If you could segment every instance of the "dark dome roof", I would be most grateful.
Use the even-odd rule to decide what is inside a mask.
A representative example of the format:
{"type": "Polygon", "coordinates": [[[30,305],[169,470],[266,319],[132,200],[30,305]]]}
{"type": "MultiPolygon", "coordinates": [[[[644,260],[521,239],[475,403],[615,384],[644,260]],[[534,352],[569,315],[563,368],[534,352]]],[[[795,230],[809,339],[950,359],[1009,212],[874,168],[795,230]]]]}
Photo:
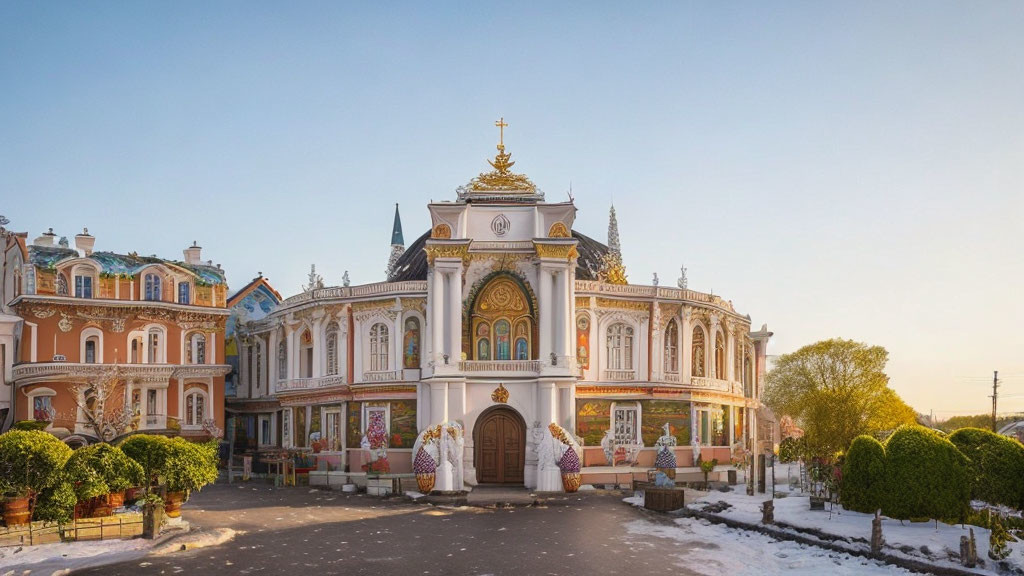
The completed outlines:
{"type": "MultiPolygon", "coordinates": [[[[427,280],[428,264],[425,249],[426,241],[431,237],[428,231],[415,240],[405,251],[395,265],[395,273],[387,280],[393,282],[422,280],[427,280]]],[[[596,280],[602,257],[609,251],[607,246],[574,230],[571,236],[578,241],[578,254],[576,274],[576,280],[596,280]]]]}

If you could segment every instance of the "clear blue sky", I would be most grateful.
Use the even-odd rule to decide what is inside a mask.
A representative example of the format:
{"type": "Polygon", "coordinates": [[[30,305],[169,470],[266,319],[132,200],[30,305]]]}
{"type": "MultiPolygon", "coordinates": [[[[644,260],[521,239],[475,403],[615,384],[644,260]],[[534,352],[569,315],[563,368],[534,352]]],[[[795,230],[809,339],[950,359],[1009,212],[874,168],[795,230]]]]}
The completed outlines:
{"type": "Polygon", "coordinates": [[[454,189],[484,169],[495,148],[494,119],[505,116],[507,149],[551,200],[563,200],[571,180],[579,210],[576,229],[604,240],[609,201],[615,198],[630,281],[648,283],[653,272],[672,285],[685,261],[693,288],[722,295],[776,332],[771,353],[784,353],[821,338],[841,336],[886,346],[894,388],[917,408],[941,415],[988,410],[991,369],[1007,375],[1001,408],[1024,410],[1024,2],[624,3],[528,6],[523,3],[414,4],[127,2],[4,2],[0,6],[0,211],[33,237],[49,227],[70,237],[87,225],[101,249],[176,257],[194,239],[204,247],[204,256],[224,265],[235,288],[262,270],[285,295],[297,292],[312,262],[331,285],[348,269],[355,284],[382,280],[395,201],[400,203],[407,242],[428,228],[427,201],[454,198],[454,189]]]}

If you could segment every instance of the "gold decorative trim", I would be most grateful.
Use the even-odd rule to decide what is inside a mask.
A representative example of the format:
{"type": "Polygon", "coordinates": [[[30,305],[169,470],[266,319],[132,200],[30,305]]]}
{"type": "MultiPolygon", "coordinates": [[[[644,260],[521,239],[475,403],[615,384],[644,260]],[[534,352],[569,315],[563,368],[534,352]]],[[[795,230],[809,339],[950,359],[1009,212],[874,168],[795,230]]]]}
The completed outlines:
{"type": "Polygon", "coordinates": [[[617,309],[637,311],[641,311],[645,312],[649,311],[649,304],[645,302],[627,301],[597,297],[597,307],[600,308],[617,309]]]}
{"type": "Polygon", "coordinates": [[[535,250],[538,257],[543,258],[551,258],[571,260],[578,257],[578,252],[575,244],[545,244],[535,243],[535,250]]]}
{"type": "Polygon", "coordinates": [[[548,232],[548,237],[557,238],[567,238],[571,237],[567,227],[564,223],[559,221],[551,225],[548,232]]]}
{"type": "Polygon", "coordinates": [[[502,383],[499,383],[499,387],[494,390],[491,395],[491,398],[493,402],[505,404],[509,400],[509,391],[504,387],[502,383]]]}
{"type": "Polygon", "coordinates": [[[354,302],[351,304],[353,312],[359,312],[369,310],[387,309],[395,302],[391,299],[383,299],[381,300],[377,300],[354,302]]]}
{"type": "Polygon", "coordinates": [[[444,223],[439,223],[432,229],[431,238],[440,239],[450,239],[452,235],[452,231],[449,225],[444,223]]]}
{"type": "Polygon", "coordinates": [[[575,300],[575,307],[578,309],[590,309],[590,297],[577,297],[575,300]]]}
{"type": "Polygon", "coordinates": [[[428,262],[432,264],[436,258],[458,258],[462,259],[464,263],[468,261],[468,244],[441,244],[437,245],[429,245],[424,248],[427,254],[428,262]]]}

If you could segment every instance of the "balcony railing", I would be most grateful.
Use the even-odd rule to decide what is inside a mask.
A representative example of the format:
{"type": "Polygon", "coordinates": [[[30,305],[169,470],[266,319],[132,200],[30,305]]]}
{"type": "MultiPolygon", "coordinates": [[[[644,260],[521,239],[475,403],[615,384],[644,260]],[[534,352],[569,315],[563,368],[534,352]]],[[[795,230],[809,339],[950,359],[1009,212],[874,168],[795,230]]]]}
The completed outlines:
{"type": "Polygon", "coordinates": [[[167,416],[164,414],[147,414],[143,418],[145,429],[166,429],[166,422],[167,416]]]}
{"type": "Polygon", "coordinates": [[[299,378],[286,380],[278,382],[277,387],[277,391],[282,392],[301,390],[311,390],[343,385],[346,383],[344,375],[331,375],[317,378],[299,378]]]}
{"type": "Polygon", "coordinates": [[[463,361],[459,363],[459,367],[460,371],[468,373],[494,372],[506,374],[511,373],[521,373],[533,375],[540,373],[541,367],[541,362],[537,360],[474,360],[472,361],[463,361]]]}
{"type": "Polygon", "coordinates": [[[363,377],[363,382],[391,382],[400,380],[397,371],[370,371],[368,372],[364,372],[363,377]]]}
{"type": "Polygon", "coordinates": [[[637,380],[636,373],[634,370],[605,370],[602,374],[602,379],[606,381],[633,381],[637,380]]]}
{"type": "Polygon", "coordinates": [[[664,373],[664,381],[666,382],[679,384],[681,381],[681,377],[679,373],[664,373]]]}

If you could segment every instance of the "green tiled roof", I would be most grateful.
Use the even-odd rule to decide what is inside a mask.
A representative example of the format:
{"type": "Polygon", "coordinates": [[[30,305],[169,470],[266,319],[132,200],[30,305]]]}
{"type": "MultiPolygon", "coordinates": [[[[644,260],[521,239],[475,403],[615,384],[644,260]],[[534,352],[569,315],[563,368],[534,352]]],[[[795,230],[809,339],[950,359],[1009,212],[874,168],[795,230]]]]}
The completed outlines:
{"type": "MultiPolygon", "coordinates": [[[[135,275],[144,267],[153,264],[161,264],[173,266],[184,269],[196,275],[203,283],[214,285],[226,283],[224,272],[216,267],[202,264],[197,265],[171,260],[167,260],[152,256],[127,255],[110,252],[94,252],[88,258],[100,265],[101,273],[116,275],[135,275]]],[[[73,249],[58,247],[47,247],[30,245],[28,249],[30,262],[39,268],[52,268],[59,262],[66,259],[78,257],[78,252],[73,249]]]]}

